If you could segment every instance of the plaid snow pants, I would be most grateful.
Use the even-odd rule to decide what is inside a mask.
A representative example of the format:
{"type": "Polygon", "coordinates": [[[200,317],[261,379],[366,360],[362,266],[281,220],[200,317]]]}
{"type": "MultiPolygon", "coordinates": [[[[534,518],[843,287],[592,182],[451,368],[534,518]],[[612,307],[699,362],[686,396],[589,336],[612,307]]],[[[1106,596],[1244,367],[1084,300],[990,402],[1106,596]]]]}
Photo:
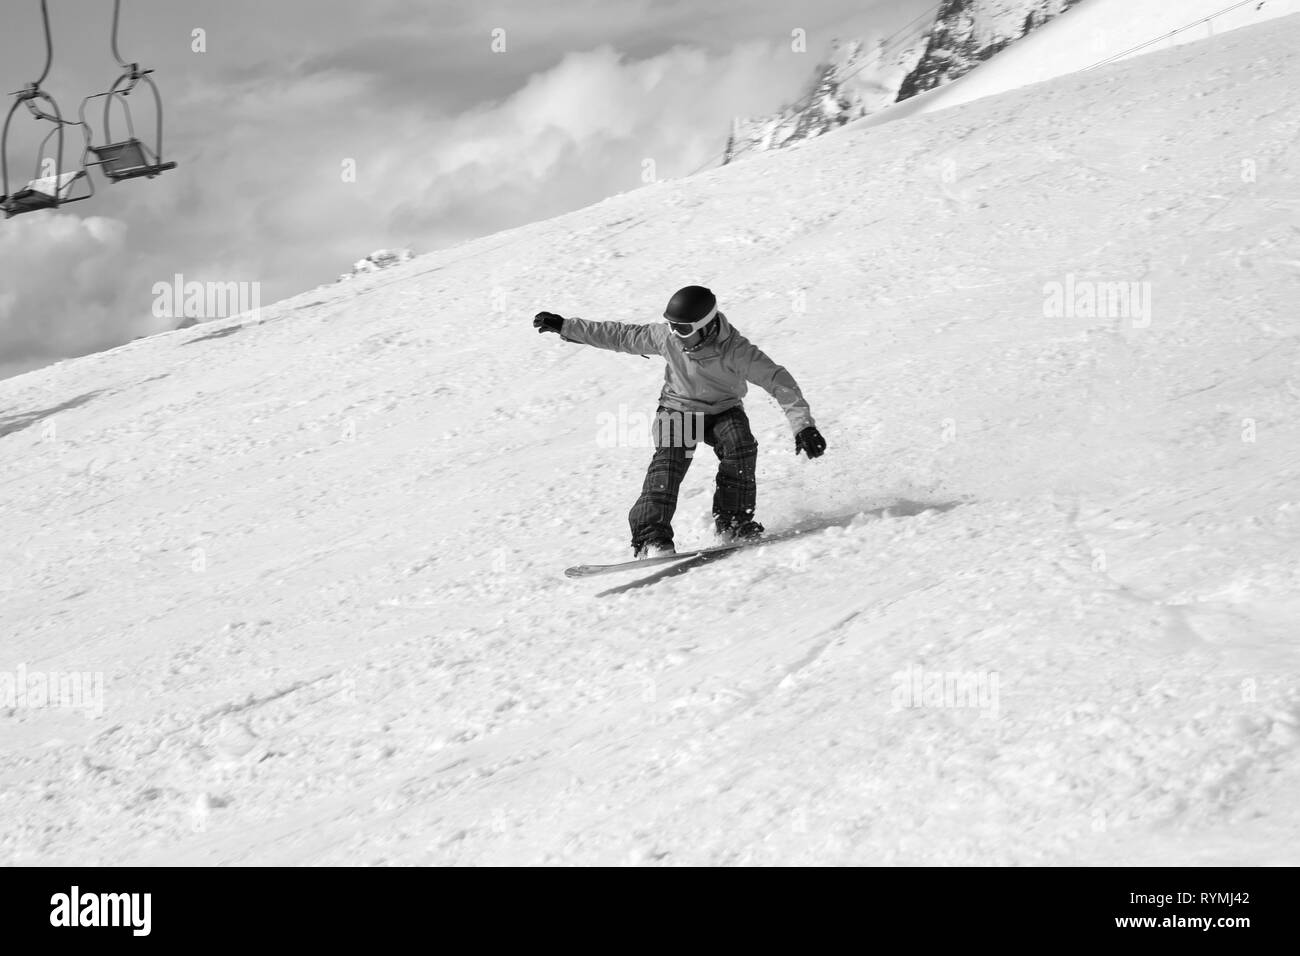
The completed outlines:
{"type": "Polygon", "coordinates": [[[753,517],[756,500],[755,472],[758,447],[743,408],[738,406],[716,414],[680,412],[660,406],[657,411],[654,431],[655,449],[639,497],[629,513],[633,547],[638,548],[646,542],[673,542],[671,522],[677,505],[678,492],[700,440],[713,447],[719,461],[713,505],[714,516],[728,522],[749,520],[753,517]]]}

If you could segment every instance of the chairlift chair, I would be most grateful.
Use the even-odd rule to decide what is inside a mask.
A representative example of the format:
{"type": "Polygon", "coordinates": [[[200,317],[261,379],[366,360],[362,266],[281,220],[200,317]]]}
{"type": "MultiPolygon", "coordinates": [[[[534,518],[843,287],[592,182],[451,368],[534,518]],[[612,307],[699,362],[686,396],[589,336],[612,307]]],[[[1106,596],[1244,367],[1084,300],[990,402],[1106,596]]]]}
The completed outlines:
{"type": "Polygon", "coordinates": [[[163,161],[163,104],[157,88],[150,76],[153,70],[142,70],[138,64],[124,61],[118,49],[118,40],[121,0],[115,0],[111,40],[112,53],[123,71],[108,91],[88,96],[81,104],[80,119],[87,130],[85,111],[91,100],[104,98],[102,131],[107,143],[99,146],[88,144],[88,152],[93,153],[96,159],[85,165],[98,165],[111,183],[140,178],[153,178],[165,171],[177,168],[177,163],[163,161]],[[153,95],[156,117],[155,148],[151,149],[136,135],[130,108],[126,99],[142,81],[153,95]],[[119,102],[126,121],[126,138],[115,142],[111,130],[111,112],[115,101],[119,102]]]}
{"type": "MultiPolygon", "coordinates": [[[[26,213],[50,209],[91,198],[94,192],[93,183],[87,174],[84,163],[79,168],[70,170],[64,167],[65,126],[84,125],[64,120],[55,100],[38,86],[36,82],[16,94],[0,135],[0,180],[4,186],[0,198],[0,208],[6,219],[26,213]],[[8,158],[9,135],[13,118],[20,105],[25,105],[35,119],[52,123],[55,127],[42,139],[37,156],[36,170],[32,179],[19,189],[12,191],[8,158]],[[41,170],[51,138],[56,139],[53,173],[41,170]],[[75,195],[77,184],[84,186],[83,194],[75,195]]],[[[88,144],[90,135],[86,131],[85,136],[88,144]]]]}
{"type": "Polygon", "coordinates": [[[40,6],[44,33],[46,57],[44,67],[39,77],[15,94],[0,134],[0,206],[6,219],[20,214],[59,207],[68,203],[90,198],[93,194],[93,184],[86,172],[84,162],[76,170],[65,170],[63,163],[65,138],[64,126],[82,125],[87,147],[91,138],[87,126],[65,121],[55,100],[41,87],[50,72],[53,61],[53,46],[46,0],[41,0],[40,6]],[[25,107],[36,120],[53,123],[55,127],[43,138],[38,152],[36,174],[26,185],[15,191],[11,190],[9,166],[9,137],[13,119],[20,105],[25,107]],[[52,136],[57,138],[53,174],[41,168],[52,136]],[[85,195],[72,194],[78,183],[85,184],[85,195]]]}
{"type": "Polygon", "coordinates": [[[109,91],[87,97],[82,106],[81,121],[85,123],[85,108],[93,99],[104,98],[102,130],[108,142],[103,145],[88,145],[89,152],[94,154],[95,160],[86,162],[87,166],[99,166],[106,177],[113,183],[139,178],[153,178],[165,171],[177,168],[177,162],[164,162],[161,157],[163,112],[161,100],[155,85],[147,75],[150,71],[141,71],[134,64],[129,71],[120,76],[109,91]],[[156,150],[151,149],[136,135],[130,109],[125,99],[142,79],[153,93],[157,112],[156,150]],[[127,126],[127,138],[114,142],[111,129],[111,111],[115,99],[120,102],[127,126]]]}

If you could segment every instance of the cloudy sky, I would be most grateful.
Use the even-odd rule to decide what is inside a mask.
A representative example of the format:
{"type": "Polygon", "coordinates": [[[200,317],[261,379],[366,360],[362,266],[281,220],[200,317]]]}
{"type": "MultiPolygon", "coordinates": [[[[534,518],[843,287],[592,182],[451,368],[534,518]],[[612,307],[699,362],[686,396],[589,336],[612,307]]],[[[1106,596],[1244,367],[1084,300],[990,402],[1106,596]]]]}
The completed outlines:
{"type": "MultiPolygon", "coordinates": [[[[181,273],[187,281],[260,281],[264,304],[328,281],[374,248],[405,245],[425,253],[458,241],[564,212],[639,186],[646,159],[661,179],[687,175],[721,152],[732,115],[761,115],[796,97],[835,37],[887,35],[933,4],[930,0],[712,0],[495,0],[444,2],[440,0],[123,0],[122,55],[155,69],[166,107],[165,153],[181,167],[159,178],[109,186],[97,178],[97,196],[88,202],[0,222],[0,377],[175,325],[152,317],[153,284],[181,273]],[[791,32],[807,31],[807,53],[791,51],[791,32]]],[[[73,115],[84,95],[109,88],[117,72],[109,47],[110,0],[49,0],[57,53],[45,88],[73,115]]],[[[6,0],[0,11],[0,91],[9,92],[36,78],[44,62],[38,0],[6,0]]],[[[20,109],[10,147],[11,178],[25,180],[36,159],[37,124],[20,109]]],[[[130,99],[145,130],[153,123],[143,94],[130,99]]]]}

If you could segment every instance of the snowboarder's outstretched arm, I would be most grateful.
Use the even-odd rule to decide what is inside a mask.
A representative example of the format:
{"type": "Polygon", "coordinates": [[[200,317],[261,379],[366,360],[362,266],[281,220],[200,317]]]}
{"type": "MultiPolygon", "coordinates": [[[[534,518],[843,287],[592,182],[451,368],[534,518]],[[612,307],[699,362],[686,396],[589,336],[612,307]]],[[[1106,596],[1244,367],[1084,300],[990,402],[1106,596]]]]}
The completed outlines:
{"type": "Polygon", "coordinates": [[[565,340],[608,350],[640,355],[661,354],[664,337],[668,327],[661,325],[643,325],[623,323],[612,321],[594,321],[575,318],[563,318],[552,313],[542,312],[533,321],[539,332],[555,331],[565,340]]]}
{"type": "Polygon", "coordinates": [[[764,389],[775,399],[784,411],[794,433],[797,434],[806,427],[814,424],[809,405],[792,375],[782,366],[778,365],[762,351],[746,340],[739,344],[736,353],[739,370],[749,382],[764,389]]]}
{"type": "Polygon", "coordinates": [[[747,381],[764,389],[778,402],[785,414],[796,437],[796,454],[802,450],[811,458],[819,457],[824,451],[827,443],[816,428],[809,406],[793,376],[750,342],[743,340],[736,353],[741,364],[741,370],[747,381]]]}

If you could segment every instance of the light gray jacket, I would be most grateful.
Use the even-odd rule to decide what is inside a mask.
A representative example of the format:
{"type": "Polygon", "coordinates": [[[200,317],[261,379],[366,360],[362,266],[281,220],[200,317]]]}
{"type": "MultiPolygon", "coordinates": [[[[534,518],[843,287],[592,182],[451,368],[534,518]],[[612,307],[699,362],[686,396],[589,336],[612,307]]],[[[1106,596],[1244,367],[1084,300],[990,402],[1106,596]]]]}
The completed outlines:
{"type": "Polygon", "coordinates": [[[718,335],[696,350],[686,352],[680,338],[672,333],[666,323],[637,324],[565,318],[561,334],[565,340],[608,350],[643,355],[659,354],[666,359],[665,379],[659,402],[664,406],[679,411],[712,414],[741,405],[750,382],[768,391],[782,408],[795,434],[814,423],[809,406],[792,376],[731,326],[724,314],[719,313],[718,335]]]}

